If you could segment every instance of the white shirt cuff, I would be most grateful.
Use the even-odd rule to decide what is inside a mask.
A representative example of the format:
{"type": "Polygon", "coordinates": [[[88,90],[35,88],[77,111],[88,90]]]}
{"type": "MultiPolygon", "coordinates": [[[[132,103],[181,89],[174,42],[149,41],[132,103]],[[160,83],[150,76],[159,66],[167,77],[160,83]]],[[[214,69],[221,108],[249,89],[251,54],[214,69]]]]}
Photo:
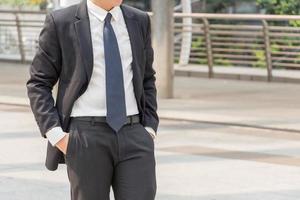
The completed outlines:
{"type": "Polygon", "coordinates": [[[46,133],[46,136],[51,144],[53,145],[51,146],[55,146],[57,142],[61,140],[66,134],[62,129],[61,127],[55,127],[53,128],[46,133]]]}
{"type": "Polygon", "coordinates": [[[145,126],[147,127],[144,128],[148,131],[149,135],[150,133],[154,140],[156,136],[156,133],[153,128],[145,126]]]}

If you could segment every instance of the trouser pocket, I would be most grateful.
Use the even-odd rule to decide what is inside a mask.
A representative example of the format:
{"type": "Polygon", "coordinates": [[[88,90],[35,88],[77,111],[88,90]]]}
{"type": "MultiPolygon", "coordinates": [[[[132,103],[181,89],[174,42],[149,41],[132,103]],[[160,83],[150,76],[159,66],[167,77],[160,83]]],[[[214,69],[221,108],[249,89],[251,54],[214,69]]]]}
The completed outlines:
{"type": "Polygon", "coordinates": [[[66,154],[64,154],[64,155],[66,162],[68,162],[66,161],[70,158],[69,157],[71,154],[72,149],[73,137],[74,136],[72,132],[69,132],[69,136],[67,145],[66,150],[66,154]]]}

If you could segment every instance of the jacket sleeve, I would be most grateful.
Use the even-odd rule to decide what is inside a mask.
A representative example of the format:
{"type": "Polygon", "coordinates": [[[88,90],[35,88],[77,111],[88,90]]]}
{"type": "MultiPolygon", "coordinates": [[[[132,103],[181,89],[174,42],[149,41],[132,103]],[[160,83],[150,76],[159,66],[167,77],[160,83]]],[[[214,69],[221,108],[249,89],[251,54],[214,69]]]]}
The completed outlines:
{"type": "Polygon", "coordinates": [[[53,97],[52,92],[53,87],[57,82],[60,74],[61,68],[61,52],[56,31],[56,29],[53,17],[51,13],[46,15],[44,25],[39,36],[38,48],[36,53],[30,66],[30,77],[26,84],[27,88],[27,94],[30,101],[30,105],[36,121],[40,130],[41,135],[46,139],[46,132],[54,127],[61,126],[60,121],[53,97]]]}
{"type": "Polygon", "coordinates": [[[145,113],[144,124],[145,126],[149,126],[153,128],[156,133],[157,131],[158,126],[159,122],[159,119],[157,113],[157,92],[155,83],[156,79],[155,74],[157,73],[156,72],[153,67],[154,52],[153,51],[151,39],[151,21],[149,16],[147,13],[147,27],[145,43],[145,50],[144,48],[145,54],[146,63],[145,66],[145,72],[144,77],[143,84],[145,95],[145,113]]]}

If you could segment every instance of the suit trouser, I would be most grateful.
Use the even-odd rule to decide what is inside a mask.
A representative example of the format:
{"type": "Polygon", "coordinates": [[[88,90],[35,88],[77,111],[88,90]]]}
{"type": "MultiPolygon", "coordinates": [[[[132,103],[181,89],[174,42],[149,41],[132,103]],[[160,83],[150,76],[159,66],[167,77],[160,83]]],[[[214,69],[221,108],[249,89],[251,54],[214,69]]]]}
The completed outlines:
{"type": "Polygon", "coordinates": [[[154,154],[154,142],[151,136],[141,123],[134,123],[124,125],[117,134],[113,132],[109,125],[103,122],[94,122],[80,121],[76,117],[71,119],[70,126],[70,136],[66,154],[65,156],[72,200],[109,200],[110,187],[112,186],[114,194],[116,200],[154,200],[156,192],[155,157],[154,154]]]}

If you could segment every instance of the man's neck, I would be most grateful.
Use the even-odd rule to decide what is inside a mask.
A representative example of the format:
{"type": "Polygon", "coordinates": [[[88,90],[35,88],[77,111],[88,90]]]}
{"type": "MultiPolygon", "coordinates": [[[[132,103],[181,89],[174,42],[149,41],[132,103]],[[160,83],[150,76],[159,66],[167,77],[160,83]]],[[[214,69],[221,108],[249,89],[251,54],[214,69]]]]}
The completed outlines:
{"type": "Polygon", "coordinates": [[[91,0],[94,4],[106,10],[106,11],[110,11],[113,7],[109,2],[110,1],[100,0],[91,0]]]}

